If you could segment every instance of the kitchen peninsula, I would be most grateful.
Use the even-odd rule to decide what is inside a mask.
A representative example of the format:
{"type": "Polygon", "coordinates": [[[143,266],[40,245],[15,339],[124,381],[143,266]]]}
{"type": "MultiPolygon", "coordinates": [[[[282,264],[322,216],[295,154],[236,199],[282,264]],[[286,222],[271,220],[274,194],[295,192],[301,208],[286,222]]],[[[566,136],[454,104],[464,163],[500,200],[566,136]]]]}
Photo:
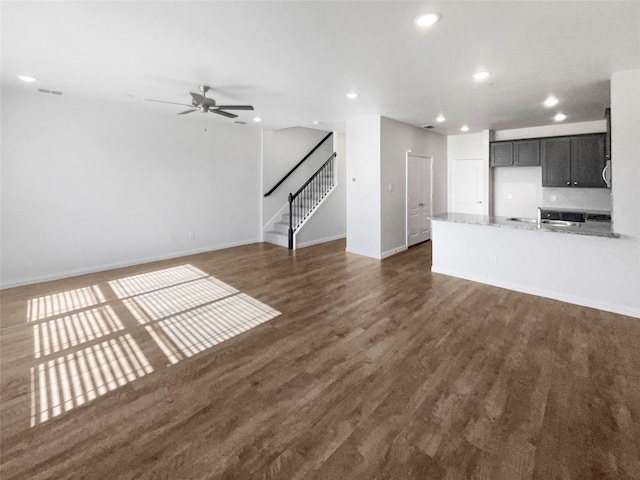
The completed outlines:
{"type": "Polygon", "coordinates": [[[638,300],[635,286],[619,282],[619,278],[631,274],[637,267],[637,257],[621,255],[627,242],[609,230],[583,229],[568,230],[561,227],[509,221],[504,217],[452,214],[435,215],[432,220],[432,271],[513,290],[610,311],[629,314],[634,312],[621,310],[619,305],[632,304],[638,300]]]}
{"type": "Polygon", "coordinates": [[[552,232],[566,234],[573,234],[591,236],[614,238],[619,237],[612,231],[610,222],[571,222],[548,220],[539,221],[536,219],[464,214],[454,213],[435,215],[431,220],[483,226],[501,227],[524,230],[543,232],[552,232]]]}

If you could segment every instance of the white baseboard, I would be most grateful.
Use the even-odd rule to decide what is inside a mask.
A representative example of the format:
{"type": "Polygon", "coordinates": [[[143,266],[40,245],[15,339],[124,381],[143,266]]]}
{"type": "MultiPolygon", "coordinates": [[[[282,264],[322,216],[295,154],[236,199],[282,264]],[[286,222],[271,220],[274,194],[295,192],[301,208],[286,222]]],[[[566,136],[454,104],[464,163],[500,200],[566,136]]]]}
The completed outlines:
{"type": "Polygon", "coordinates": [[[299,248],[302,248],[318,244],[336,240],[346,238],[346,234],[340,234],[334,236],[322,238],[321,239],[311,240],[306,242],[300,243],[295,247],[299,248]]]}
{"type": "Polygon", "coordinates": [[[405,245],[400,247],[399,247],[389,250],[386,251],[381,254],[381,259],[384,259],[396,254],[407,250],[409,248],[405,245]]]}
{"type": "Polygon", "coordinates": [[[623,305],[618,305],[595,301],[589,298],[579,297],[572,295],[558,294],[557,292],[543,289],[533,288],[523,285],[480,276],[450,269],[433,266],[431,270],[432,272],[451,276],[481,283],[524,293],[539,296],[577,305],[588,307],[623,315],[640,318],[640,309],[623,305]]]}
{"type": "Polygon", "coordinates": [[[13,282],[3,283],[0,286],[0,290],[67,278],[93,273],[101,272],[120,268],[143,264],[197,254],[229,248],[261,242],[258,238],[241,241],[219,245],[215,245],[193,250],[190,250],[155,256],[108,264],[103,264],[91,266],[86,268],[71,270],[50,275],[29,278],[13,282]]]}
{"type": "Polygon", "coordinates": [[[351,253],[379,260],[381,260],[381,258],[380,254],[375,254],[373,253],[360,250],[347,247],[345,251],[348,253],[351,253]]]}

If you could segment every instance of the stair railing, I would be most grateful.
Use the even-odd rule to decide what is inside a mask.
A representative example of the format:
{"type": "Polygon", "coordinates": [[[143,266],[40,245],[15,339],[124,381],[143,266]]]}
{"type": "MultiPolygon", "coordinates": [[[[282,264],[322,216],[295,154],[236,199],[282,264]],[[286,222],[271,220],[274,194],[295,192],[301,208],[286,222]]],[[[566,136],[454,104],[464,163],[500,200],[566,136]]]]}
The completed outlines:
{"type": "Polygon", "coordinates": [[[301,160],[286,174],[282,178],[279,182],[266,193],[265,192],[264,197],[268,197],[298,168],[327,140],[334,132],[330,132],[301,160]]]}
{"type": "Polygon", "coordinates": [[[290,193],[288,198],[289,206],[288,248],[293,250],[294,233],[298,228],[311,213],[327,194],[335,184],[334,168],[336,153],[334,152],[328,159],[294,195],[290,193]]]}

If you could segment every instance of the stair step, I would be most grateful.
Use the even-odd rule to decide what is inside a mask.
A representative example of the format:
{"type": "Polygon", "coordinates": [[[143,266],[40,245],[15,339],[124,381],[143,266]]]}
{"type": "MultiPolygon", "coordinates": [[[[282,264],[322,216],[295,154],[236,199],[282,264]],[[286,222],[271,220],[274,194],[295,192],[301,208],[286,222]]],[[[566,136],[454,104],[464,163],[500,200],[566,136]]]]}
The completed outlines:
{"type": "Polygon", "coordinates": [[[288,234],[289,226],[288,218],[287,217],[287,221],[279,221],[275,223],[274,223],[273,227],[275,232],[283,234],[288,234]]]}
{"type": "Polygon", "coordinates": [[[288,235],[284,234],[274,231],[268,231],[270,232],[265,232],[264,237],[264,241],[270,243],[287,248],[288,246],[288,235]]]}

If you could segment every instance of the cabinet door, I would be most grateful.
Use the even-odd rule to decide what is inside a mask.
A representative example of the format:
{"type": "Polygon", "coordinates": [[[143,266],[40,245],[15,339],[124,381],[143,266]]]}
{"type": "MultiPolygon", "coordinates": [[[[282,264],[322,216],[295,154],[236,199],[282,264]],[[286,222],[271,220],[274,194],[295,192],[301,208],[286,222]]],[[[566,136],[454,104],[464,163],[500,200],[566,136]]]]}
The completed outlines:
{"type": "Polygon", "coordinates": [[[490,154],[490,166],[494,167],[499,166],[508,166],[513,165],[513,149],[512,142],[499,142],[495,143],[491,143],[490,154]]]}
{"type": "Polygon", "coordinates": [[[571,139],[571,182],[573,187],[593,187],[606,188],[607,186],[602,177],[602,172],[606,164],[605,151],[605,134],[596,134],[573,137],[571,139]]]}
{"type": "Polygon", "coordinates": [[[514,159],[514,165],[525,166],[540,166],[540,140],[524,140],[522,141],[513,141],[514,159]]]}
{"type": "Polygon", "coordinates": [[[550,138],[541,140],[542,187],[566,187],[571,186],[571,142],[569,137],[559,137],[557,138],[550,138]]]}

